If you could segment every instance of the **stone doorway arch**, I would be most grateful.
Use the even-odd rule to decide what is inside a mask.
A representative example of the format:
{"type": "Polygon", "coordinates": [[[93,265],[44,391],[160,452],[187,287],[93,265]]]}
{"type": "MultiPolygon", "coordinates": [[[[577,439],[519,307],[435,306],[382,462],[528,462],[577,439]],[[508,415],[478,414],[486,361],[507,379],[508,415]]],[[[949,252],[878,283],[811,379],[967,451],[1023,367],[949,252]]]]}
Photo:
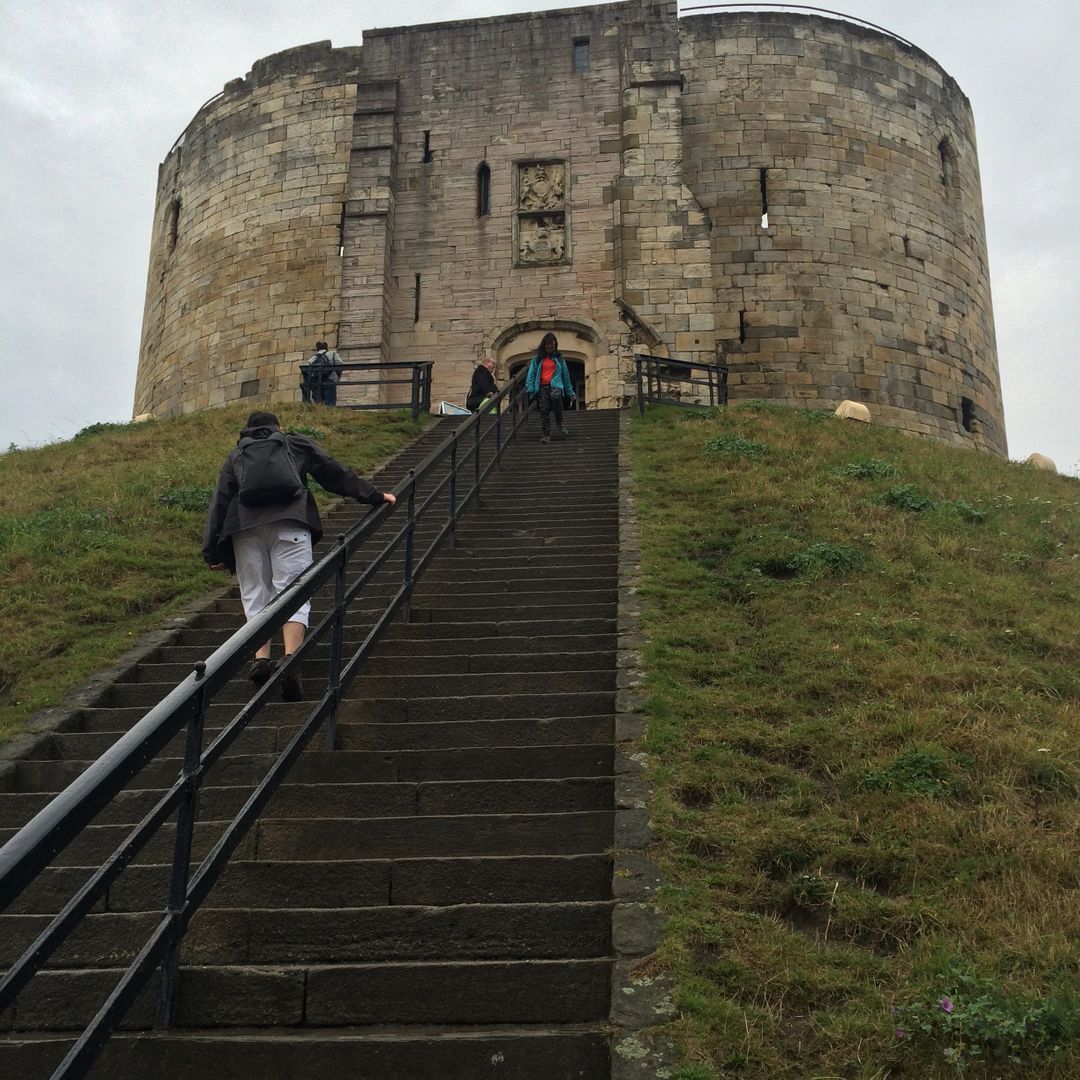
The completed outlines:
{"type": "Polygon", "coordinates": [[[608,348],[603,334],[594,323],[581,319],[556,318],[519,321],[501,330],[492,338],[487,351],[496,359],[496,372],[500,381],[511,376],[530,360],[535,353],[544,334],[554,332],[559,340],[559,348],[567,362],[579,401],[579,408],[609,407],[614,404],[605,383],[608,348]]]}

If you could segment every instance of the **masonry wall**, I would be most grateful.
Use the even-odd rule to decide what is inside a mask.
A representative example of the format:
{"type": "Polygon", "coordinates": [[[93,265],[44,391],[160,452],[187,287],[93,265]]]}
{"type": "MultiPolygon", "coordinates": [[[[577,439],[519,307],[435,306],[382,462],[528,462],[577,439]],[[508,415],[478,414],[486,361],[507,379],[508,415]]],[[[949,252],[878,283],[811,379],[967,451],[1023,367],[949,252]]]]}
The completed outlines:
{"type": "Polygon", "coordinates": [[[686,180],[712,221],[713,268],[719,343],[731,368],[731,398],[767,398],[817,407],[845,398],[866,402],[878,418],[950,442],[1006,451],[974,129],[969,103],[951,78],[930,57],[883,34],[821,17],[760,13],[696,16],[681,23],[686,180]]]}
{"type": "Polygon", "coordinates": [[[767,398],[802,407],[828,407],[846,397],[865,402],[886,423],[955,443],[1005,451],[973,122],[967,100],[933,59],[885,34],[817,16],[759,13],[678,18],[673,0],[634,0],[595,7],[366,32],[362,49],[309,45],[263,60],[199,113],[161,168],[135,411],[163,415],[250,397],[254,403],[297,398],[297,365],[324,336],[350,361],[434,359],[435,399],[463,400],[475,362],[489,351],[499,357],[501,379],[552,329],[584,371],[588,406],[620,405],[633,390],[633,351],[729,364],[732,398],[767,398]],[[478,205],[479,169],[490,179],[487,206],[478,205]]]}
{"type": "Polygon", "coordinates": [[[325,44],[286,52],[255,65],[249,78],[229,84],[221,97],[200,112],[160,168],[134,414],[169,415],[224,404],[245,397],[276,400],[298,397],[296,364],[326,327],[336,330],[340,297],[339,224],[349,164],[349,141],[356,95],[354,54],[325,44]]]}

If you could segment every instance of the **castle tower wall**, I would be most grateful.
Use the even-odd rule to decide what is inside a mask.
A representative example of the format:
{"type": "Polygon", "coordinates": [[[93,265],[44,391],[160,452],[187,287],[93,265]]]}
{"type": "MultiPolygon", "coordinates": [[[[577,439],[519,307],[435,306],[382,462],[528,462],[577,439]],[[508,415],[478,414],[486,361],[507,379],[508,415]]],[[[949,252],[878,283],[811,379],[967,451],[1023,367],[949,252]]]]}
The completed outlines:
{"type": "Polygon", "coordinates": [[[245,396],[267,401],[298,397],[297,359],[311,348],[325,326],[336,328],[340,301],[340,216],[348,179],[351,134],[356,95],[356,50],[333,50],[325,43],[294,49],[256,64],[248,78],[230,83],[221,96],[202,108],[160,168],[134,412],[167,415],[225,404],[245,396]]]}
{"type": "Polygon", "coordinates": [[[724,14],[678,19],[674,0],[633,0],[629,3],[367,32],[362,49],[316,44],[264,59],[201,110],[161,167],[135,411],[162,415],[236,400],[296,400],[299,363],[322,336],[351,361],[433,359],[435,397],[463,400],[475,362],[489,351],[514,364],[552,328],[583,367],[588,406],[620,404],[633,392],[633,351],[730,364],[732,398],[766,398],[801,407],[831,407],[844,397],[864,402],[886,423],[958,444],[1005,451],[973,122],[967,99],[931,57],[887,34],[819,16],[767,13],[724,14]]]}
{"type": "Polygon", "coordinates": [[[1006,452],[973,119],[968,101],[954,82],[928,55],[885,34],[821,17],[770,13],[707,15],[682,20],[682,70],[688,82],[683,104],[687,182],[711,216],[718,338],[731,370],[731,398],[766,398],[814,406],[849,398],[864,402],[885,422],[947,441],[1006,452]]]}

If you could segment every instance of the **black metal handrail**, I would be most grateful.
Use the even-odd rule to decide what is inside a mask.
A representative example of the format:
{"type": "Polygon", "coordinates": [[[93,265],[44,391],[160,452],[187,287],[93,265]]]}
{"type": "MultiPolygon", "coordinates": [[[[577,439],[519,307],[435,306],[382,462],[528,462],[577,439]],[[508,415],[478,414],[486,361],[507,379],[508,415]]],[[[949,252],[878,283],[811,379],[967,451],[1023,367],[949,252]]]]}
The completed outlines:
{"type": "Polygon", "coordinates": [[[404,407],[404,400],[392,400],[395,396],[393,392],[385,392],[388,387],[409,386],[409,403],[414,421],[423,413],[430,412],[433,361],[419,361],[344,363],[338,365],[300,364],[302,401],[306,402],[323,403],[325,389],[333,388],[336,406],[357,410],[395,410],[404,407]],[[376,387],[379,392],[379,401],[338,402],[336,398],[341,389],[352,387],[376,387]],[[354,374],[362,375],[373,373],[375,378],[354,378],[354,374]],[[395,378],[390,376],[400,374],[406,377],[395,378]]]}
{"type": "Polygon", "coordinates": [[[643,416],[646,404],[668,404],[683,407],[710,407],[728,404],[728,367],[721,364],[706,364],[644,354],[635,354],[638,408],[643,416]]]}
{"type": "Polygon", "coordinates": [[[391,516],[387,505],[374,509],[338,539],[329,553],[294,580],[273,602],[229,638],[25,826],[0,849],[0,912],[7,908],[34,879],[171,740],[186,731],[181,774],[0,980],[1,1015],[162,825],[176,812],[176,829],[169,894],[162,917],[91,1022],[53,1073],[53,1080],[83,1075],[155,969],[162,969],[155,1026],[166,1029],[173,1022],[181,940],[191,918],[220,875],[230,855],[316,731],[323,726],[326,750],[334,749],[337,706],[378,639],[395,618],[408,613],[414,584],[443,544],[453,546],[458,516],[474,501],[479,502],[483,484],[516,437],[527,416],[523,371],[435,449],[394,491],[406,519],[351,584],[346,584],[349,561],[391,516]],[[283,677],[329,634],[330,642],[327,688],[201,864],[191,868],[191,846],[202,779],[265,704],[283,677]],[[210,701],[246,663],[250,653],[284,625],[301,604],[332,582],[334,604],[293,654],[205,747],[204,726],[210,701]],[[397,551],[401,553],[401,583],[358,647],[347,659],[343,654],[345,618],[351,604],[397,551]],[[417,525],[443,505],[445,510],[424,550],[416,553],[417,525]],[[418,503],[418,485],[430,480],[433,484],[418,503]]]}

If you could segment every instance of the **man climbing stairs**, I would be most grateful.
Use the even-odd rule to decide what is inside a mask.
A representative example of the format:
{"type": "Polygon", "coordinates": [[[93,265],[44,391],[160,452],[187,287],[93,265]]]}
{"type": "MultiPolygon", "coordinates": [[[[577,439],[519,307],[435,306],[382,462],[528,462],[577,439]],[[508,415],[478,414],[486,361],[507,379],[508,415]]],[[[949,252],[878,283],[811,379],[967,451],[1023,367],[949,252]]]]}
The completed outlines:
{"type": "MultiPolygon", "coordinates": [[[[618,413],[598,411],[570,415],[570,437],[545,446],[523,439],[485,486],[483,504],[460,519],[453,550],[444,549],[415,587],[410,618],[385,636],[339,707],[335,749],[314,738],[236,853],[184,938],[176,1024],[171,1032],[152,1032],[155,979],[107,1045],[91,1075],[120,1078],[359,1077],[456,1080],[593,1080],[609,1076],[615,671],[618,534],[617,461],[618,413]]],[[[167,826],[121,876],[104,901],[0,1019],[0,1076],[48,1077],[158,920],[168,885],[171,831],[167,826]]],[[[35,758],[20,761],[0,795],[0,843],[13,833],[242,623],[239,600],[229,595],[107,690],[95,707],[81,710],[72,729],[48,738],[35,758]]],[[[0,970],[11,965],[90,872],[116,845],[179,771],[182,737],[140,775],[0,917],[0,970]]],[[[192,859],[203,857],[296,729],[304,705],[269,703],[203,783],[192,859]]],[[[372,584],[346,622],[346,645],[355,647],[397,584],[390,566],[372,584]]],[[[218,729],[252,691],[238,678],[208,710],[209,731],[218,729]]],[[[447,433],[445,426],[400,457],[377,481],[391,487],[447,433]]],[[[328,539],[347,529],[361,509],[348,506],[328,521],[328,539]]],[[[306,663],[305,684],[326,660],[322,644],[306,663]]]]}

